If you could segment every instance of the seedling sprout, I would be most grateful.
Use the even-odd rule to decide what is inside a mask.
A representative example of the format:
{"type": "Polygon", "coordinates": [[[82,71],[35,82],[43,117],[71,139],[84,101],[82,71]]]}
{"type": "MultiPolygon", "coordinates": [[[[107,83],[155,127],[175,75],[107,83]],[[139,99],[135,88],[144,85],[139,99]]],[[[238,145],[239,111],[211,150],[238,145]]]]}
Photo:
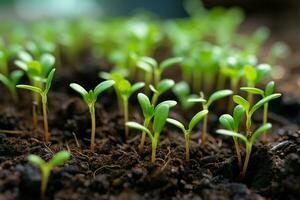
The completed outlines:
{"type": "Polygon", "coordinates": [[[16,90],[16,85],[17,85],[24,74],[22,71],[18,70],[13,70],[7,78],[4,74],[1,74],[0,72],[0,82],[2,82],[8,89],[9,90],[13,100],[16,102],[18,101],[18,98],[16,90]]]}

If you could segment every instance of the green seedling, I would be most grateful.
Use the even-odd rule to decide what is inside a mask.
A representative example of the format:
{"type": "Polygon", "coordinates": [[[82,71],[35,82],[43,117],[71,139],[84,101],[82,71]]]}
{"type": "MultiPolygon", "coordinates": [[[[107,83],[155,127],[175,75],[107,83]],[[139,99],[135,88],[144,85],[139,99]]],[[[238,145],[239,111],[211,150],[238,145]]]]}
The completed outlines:
{"type": "Polygon", "coordinates": [[[5,51],[1,49],[1,40],[0,43],[0,73],[5,74],[3,75],[8,76],[8,72],[9,74],[8,70],[7,61],[8,63],[7,58],[7,56],[5,51]]]}
{"type": "MultiPolygon", "coordinates": [[[[234,108],[233,115],[234,116],[232,116],[228,114],[223,114],[219,119],[220,123],[228,130],[230,131],[237,132],[239,131],[240,124],[242,117],[245,112],[244,108],[240,105],[238,105],[234,108]]],[[[234,136],[233,138],[235,146],[237,158],[238,160],[238,165],[241,170],[242,167],[242,162],[240,152],[240,147],[238,142],[238,138],[234,136]]]]}
{"type": "Polygon", "coordinates": [[[175,82],[173,80],[169,79],[165,79],[161,81],[160,81],[158,85],[156,86],[158,87],[156,87],[152,85],[150,85],[150,88],[153,93],[154,93],[151,101],[152,105],[156,105],[157,103],[157,101],[159,97],[160,96],[168,90],[172,88],[175,84],[175,82]]]}
{"type": "Polygon", "coordinates": [[[55,70],[55,68],[51,70],[51,71],[46,79],[47,80],[42,80],[45,81],[45,87],[43,91],[43,88],[29,85],[18,85],[16,86],[17,88],[26,89],[36,93],[40,95],[42,100],[42,106],[44,122],[44,139],[47,144],[49,140],[49,138],[48,123],[47,104],[47,96],[51,86],[52,81],[54,76],[55,70]]]}
{"type": "MultiPolygon", "coordinates": [[[[241,87],[240,89],[243,91],[257,95],[259,95],[263,98],[265,98],[271,95],[273,95],[272,94],[274,90],[274,85],[275,85],[274,81],[271,81],[266,85],[265,90],[262,90],[258,88],[250,87],[241,87]]],[[[266,124],[268,120],[268,111],[269,103],[267,102],[262,106],[264,106],[263,111],[263,124],[266,124]]],[[[266,140],[266,134],[263,135],[263,140],[266,140]]]]}
{"type": "MultiPolygon", "coordinates": [[[[32,56],[28,53],[24,51],[20,51],[18,57],[19,55],[19,60],[14,61],[16,66],[17,66],[24,71],[29,79],[31,85],[38,88],[43,88],[43,83],[45,83],[41,80],[47,79],[46,78],[50,71],[53,67],[55,62],[55,57],[50,54],[43,54],[40,58],[40,60],[34,60],[32,56]]],[[[33,117],[33,129],[35,129],[37,125],[37,106],[39,106],[40,98],[39,94],[35,92],[32,93],[33,97],[33,105],[32,109],[33,117]]]]}
{"type": "Polygon", "coordinates": [[[248,138],[242,134],[234,131],[222,129],[217,130],[216,133],[229,136],[235,137],[240,139],[245,143],[246,147],[246,155],[241,175],[242,178],[245,177],[252,149],[252,147],[256,139],[263,134],[267,132],[272,126],[270,123],[267,123],[256,129],[252,136],[249,138],[248,138]]]}
{"type": "MultiPolygon", "coordinates": [[[[178,103],[175,101],[170,100],[164,101],[162,102],[155,107],[155,105],[151,104],[149,99],[145,94],[141,93],[139,93],[137,97],[143,114],[144,120],[143,126],[148,128],[149,124],[155,113],[155,108],[161,106],[159,105],[165,104],[172,108],[174,106],[178,103]]],[[[142,133],[141,140],[139,147],[139,151],[142,152],[144,148],[144,144],[146,137],[146,132],[143,131],[142,133]]]]}
{"type": "Polygon", "coordinates": [[[132,85],[131,84],[128,80],[124,79],[123,79],[116,81],[115,88],[117,95],[121,97],[122,104],[123,110],[124,120],[125,134],[125,138],[128,139],[129,137],[129,131],[127,125],[126,127],[126,122],[128,122],[128,102],[130,97],[137,91],[144,87],[145,83],[141,82],[138,82],[132,85]]]}
{"type": "Polygon", "coordinates": [[[240,96],[239,95],[235,95],[233,96],[233,100],[236,104],[240,105],[244,108],[246,116],[246,133],[247,137],[250,137],[252,135],[251,133],[252,117],[255,112],[256,111],[261,107],[267,103],[272,100],[280,97],[282,95],[279,93],[274,93],[276,94],[271,94],[268,96],[264,97],[252,106],[250,104],[247,100],[240,96]]]}
{"type": "Polygon", "coordinates": [[[151,131],[146,127],[138,123],[134,122],[127,122],[126,125],[127,126],[131,128],[139,130],[146,133],[149,137],[151,140],[152,153],[151,156],[151,162],[154,163],[156,159],[156,150],[158,142],[159,137],[163,128],[164,128],[165,123],[168,116],[169,110],[169,105],[164,104],[160,104],[162,105],[159,105],[155,108],[153,120],[152,131],[151,131]]]}
{"type": "Polygon", "coordinates": [[[155,84],[156,88],[161,80],[161,76],[164,71],[168,68],[175,64],[177,64],[181,62],[183,58],[179,57],[169,58],[163,61],[162,61],[159,65],[155,59],[148,57],[142,57],[138,62],[137,66],[142,69],[147,73],[154,73],[154,86],[155,84]]]}
{"type": "Polygon", "coordinates": [[[7,78],[4,74],[1,74],[0,72],[0,82],[1,82],[7,87],[10,92],[12,98],[16,103],[18,100],[18,98],[16,90],[16,85],[17,85],[24,74],[23,71],[18,70],[13,70],[7,78]]]}
{"type": "Polygon", "coordinates": [[[195,98],[197,98],[197,95],[190,94],[190,88],[188,84],[186,82],[182,81],[177,83],[173,86],[172,90],[175,96],[176,96],[179,101],[181,105],[182,109],[186,111],[188,109],[192,106],[193,106],[193,103],[189,102],[188,99],[195,98]]]}
{"type": "MultiPolygon", "coordinates": [[[[261,64],[255,67],[250,65],[245,65],[244,67],[244,71],[247,87],[254,87],[260,82],[269,74],[271,70],[271,66],[267,64],[261,64]]],[[[253,99],[253,95],[252,93],[248,93],[247,99],[250,104],[251,105],[252,105],[253,99]]]]}
{"type": "MultiPolygon", "coordinates": [[[[202,105],[203,110],[208,110],[208,112],[211,105],[211,104],[220,99],[224,98],[233,94],[234,93],[230,90],[220,90],[215,92],[206,100],[204,99],[204,95],[201,91],[200,96],[201,97],[195,98],[191,98],[187,101],[191,102],[196,103],[201,103],[202,105]]],[[[198,141],[205,145],[206,141],[207,127],[208,119],[208,115],[207,115],[204,117],[203,124],[201,138],[202,139],[198,141]]]]}
{"type": "Polygon", "coordinates": [[[208,114],[208,110],[205,110],[198,112],[196,115],[195,114],[189,123],[188,128],[187,130],[182,123],[174,119],[168,118],[167,117],[167,122],[174,125],[175,126],[182,130],[182,131],[184,135],[185,141],[185,153],[186,161],[189,161],[190,157],[189,143],[190,139],[190,135],[194,127],[208,114]]]}
{"type": "Polygon", "coordinates": [[[95,132],[96,128],[95,109],[95,104],[99,95],[104,91],[106,90],[115,84],[115,81],[109,80],[102,82],[95,87],[94,90],[91,90],[88,92],[81,86],[79,84],[73,83],[70,84],[70,87],[81,95],[84,101],[87,105],[88,106],[91,118],[91,138],[90,149],[93,153],[94,152],[95,144],[95,132]]]}
{"type": "Polygon", "coordinates": [[[28,161],[35,166],[38,167],[41,173],[41,194],[40,192],[41,199],[45,199],[45,194],[51,171],[56,167],[65,163],[70,157],[70,153],[67,151],[61,151],[53,155],[52,159],[48,162],[46,162],[40,157],[36,155],[32,154],[28,156],[28,161]]]}

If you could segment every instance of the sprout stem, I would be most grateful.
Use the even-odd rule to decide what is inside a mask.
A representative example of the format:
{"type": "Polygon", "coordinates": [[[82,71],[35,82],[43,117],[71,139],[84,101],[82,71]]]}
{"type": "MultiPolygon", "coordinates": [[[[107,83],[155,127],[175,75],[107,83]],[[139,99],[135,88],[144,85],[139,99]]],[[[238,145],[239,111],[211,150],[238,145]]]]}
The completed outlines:
{"type": "MultiPolygon", "coordinates": [[[[263,124],[266,124],[268,120],[268,103],[266,103],[264,104],[263,115],[263,124]]],[[[267,139],[267,134],[266,133],[267,131],[263,134],[262,139],[265,143],[267,139]]]]}
{"type": "Polygon", "coordinates": [[[90,149],[93,153],[94,152],[95,142],[95,133],[96,125],[95,114],[95,110],[94,105],[92,105],[89,107],[91,119],[91,138],[90,149]]]}
{"type": "Polygon", "coordinates": [[[49,141],[49,136],[48,125],[48,121],[47,106],[47,101],[48,100],[44,99],[48,97],[43,97],[42,100],[43,113],[44,123],[44,139],[47,144],[49,141]]]}
{"type": "Polygon", "coordinates": [[[203,124],[201,137],[201,141],[198,142],[200,143],[204,146],[206,142],[206,138],[207,128],[207,114],[205,117],[204,115],[203,124]]]}
{"type": "Polygon", "coordinates": [[[154,94],[151,101],[152,105],[154,105],[155,106],[157,102],[158,98],[159,95],[156,93],[154,93],[154,94]]]}
{"type": "MultiPolygon", "coordinates": [[[[139,147],[139,152],[142,153],[144,148],[144,145],[146,137],[146,132],[143,131],[142,133],[141,140],[139,147]]],[[[148,127],[150,120],[151,119],[145,119],[144,123],[144,127],[148,127]]]]}
{"type": "Polygon", "coordinates": [[[156,153],[157,143],[157,139],[153,139],[152,142],[152,149],[151,162],[154,163],[156,159],[156,153]]]}
{"type": "Polygon", "coordinates": [[[41,168],[42,177],[40,178],[42,179],[41,182],[41,188],[40,199],[43,200],[45,199],[45,194],[49,178],[50,174],[50,169],[48,165],[45,165],[45,166],[41,168]]]}
{"type": "Polygon", "coordinates": [[[127,140],[129,137],[129,130],[127,126],[126,127],[126,123],[128,120],[128,100],[127,98],[123,98],[123,104],[124,114],[123,112],[124,116],[124,120],[125,134],[125,139],[127,140]]]}
{"type": "Polygon", "coordinates": [[[185,149],[186,161],[189,161],[190,159],[190,154],[189,145],[189,141],[190,135],[189,134],[185,134],[185,149]]]}
{"type": "Polygon", "coordinates": [[[239,169],[243,168],[242,167],[242,163],[240,151],[240,147],[238,141],[239,140],[235,137],[233,137],[234,142],[236,151],[236,154],[237,156],[239,169]]]}
{"type": "Polygon", "coordinates": [[[33,114],[32,118],[33,126],[33,130],[35,130],[37,126],[37,105],[36,101],[33,101],[32,104],[32,116],[33,114]]]}
{"type": "Polygon", "coordinates": [[[241,175],[242,178],[244,178],[246,173],[250,157],[252,148],[252,144],[247,143],[246,146],[246,157],[244,163],[243,169],[241,175]]]}

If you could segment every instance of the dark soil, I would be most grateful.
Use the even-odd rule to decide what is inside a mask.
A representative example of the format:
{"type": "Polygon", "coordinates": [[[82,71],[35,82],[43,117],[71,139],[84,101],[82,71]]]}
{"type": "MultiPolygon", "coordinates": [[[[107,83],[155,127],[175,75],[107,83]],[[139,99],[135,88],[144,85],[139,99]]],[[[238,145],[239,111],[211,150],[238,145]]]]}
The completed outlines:
{"type": "MultiPolygon", "coordinates": [[[[1,99],[0,112],[0,199],[38,199],[41,178],[38,169],[29,164],[27,160],[28,154],[36,154],[47,160],[51,158],[53,154],[63,149],[68,149],[72,154],[71,158],[65,165],[55,168],[51,175],[46,194],[46,199],[174,199],[299,199],[300,193],[300,133],[295,125],[282,113],[288,107],[283,100],[276,102],[278,106],[269,116],[274,128],[270,131],[268,144],[257,143],[253,150],[248,171],[245,179],[241,180],[231,139],[211,134],[208,139],[208,144],[204,149],[196,142],[200,134],[194,133],[191,143],[191,159],[188,163],[184,161],[184,140],[181,133],[177,129],[167,126],[161,135],[155,164],[150,163],[150,146],[148,141],[144,152],[140,154],[137,152],[139,141],[139,133],[131,131],[131,139],[125,143],[122,115],[118,114],[117,104],[113,92],[104,94],[96,105],[97,122],[95,154],[89,151],[90,120],[87,107],[75,93],[68,89],[66,80],[89,84],[84,86],[92,87],[98,82],[97,78],[86,81],[86,77],[91,77],[102,68],[90,67],[83,72],[75,70],[72,74],[59,69],[52,90],[49,96],[49,122],[51,134],[51,141],[48,145],[42,142],[42,123],[36,131],[31,131],[30,96],[25,92],[21,92],[20,104],[16,105],[12,103],[7,92],[1,87],[1,99]]],[[[130,120],[142,121],[138,107],[131,105],[130,120]]],[[[216,117],[211,113],[210,120],[210,130],[212,134],[217,127],[216,117]]],[[[178,112],[173,111],[169,115],[178,117],[178,112]]],[[[262,121],[258,114],[255,121],[262,121]]]]}

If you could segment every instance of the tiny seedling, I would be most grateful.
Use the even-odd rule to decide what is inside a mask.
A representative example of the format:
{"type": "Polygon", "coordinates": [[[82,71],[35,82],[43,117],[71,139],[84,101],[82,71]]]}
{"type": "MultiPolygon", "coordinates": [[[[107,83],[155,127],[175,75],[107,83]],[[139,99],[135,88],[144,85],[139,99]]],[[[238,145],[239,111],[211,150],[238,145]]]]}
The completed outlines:
{"type": "Polygon", "coordinates": [[[173,80],[169,79],[165,79],[161,81],[160,81],[158,85],[156,86],[158,87],[156,87],[152,85],[150,85],[150,88],[152,91],[154,93],[151,101],[152,105],[156,105],[157,101],[159,97],[160,96],[168,90],[172,88],[175,84],[175,82],[173,80]]]}
{"type": "Polygon", "coordinates": [[[194,127],[208,114],[208,110],[203,110],[194,115],[193,117],[189,123],[188,128],[187,130],[182,123],[174,119],[168,118],[167,117],[167,122],[174,125],[175,126],[181,129],[184,135],[185,141],[185,153],[186,161],[189,161],[190,157],[190,150],[189,145],[190,135],[194,127]]]}
{"type": "MultiPolygon", "coordinates": [[[[155,107],[153,104],[151,104],[149,99],[145,94],[141,93],[139,93],[137,97],[144,117],[144,121],[143,125],[148,128],[149,124],[155,113],[155,107]]],[[[146,136],[146,132],[142,131],[141,141],[139,146],[139,150],[141,153],[144,147],[144,144],[146,136]]],[[[175,106],[177,103],[177,102],[172,100],[168,100],[162,102],[156,106],[157,107],[163,104],[165,104],[171,107],[175,106]]]]}
{"type": "Polygon", "coordinates": [[[13,70],[7,78],[4,74],[1,74],[0,72],[0,82],[2,82],[8,89],[9,90],[13,100],[16,102],[18,101],[18,98],[16,90],[16,85],[17,85],[24,74],[23,71],[18,70],[13,70]]]}
{"type": "MultiPolygon", "coordinates": [[[[271,81],[266,85],[265,90],[262,90],[258,88],[252,87],[241,87],[240,89],[243,91],[254,94],[259,95],[263,98],[270,96],[273,93],[274,89],[274,85],[275,85],[274,81],[271,81]]],[[[268,110],[269,104],[267,101],[264,105],[263,112],[263,124],[266,124],[268,120],[268,110]]],[[[265,133],[263,136],[264,141],[265,140],[266,140],[267,135],[265,133]]]]}
{"type": "Polygon", "coordinates": [[[132,85],[131,84],[128,80],[124,79],[119,80],[121,81],[116,82],[115,87],[117,92],[121,98],[123,107],[124,120],[125,134],[125,138],[128,139],[129,137],[129,131],[127,125],[126,127],[126,122],[128,122],[128,103],[129,99],[132,95],[134,93],[144,87],[145,83],[141,82],[138,82],[132,85]]]}
{"type": "Polygon", "coordinates": [[[88,106],[91,118],[91,138],[90,149],[92,152],[94,151],[95,141],[96,120],[95,117],[95,104],[97,100],[97,98],[101,93],[109,88],[116,83],[112,80],[108,80],[102,82],[95,87],[94,90],[91,90],[88,92],[81,86],[79,84],[73,83],[70,84],[70,87],[81,95],[84,101],[88,106]]]}
{"type": "MultiPolygon", "coordinates": [[[[244,66],[244,70],[245,78],[247,83],[247,87],[254,87],[260,82],[269,74],[271,70],[271,66],[267,64],[260,64],[255,67],[251,65],[246,65],[244,66]]],[[[252,105],[253,99],[253,93],[248,93],[247,99],[250,104],[251,105],[252,105]]]]}
{"type": "Polygon", "coordinates": [[[50,174],[53,169],[54,168],[65,163],[70,157],[70,153],[67,151],[61,151],[53,155],[52,159],[48,162],[46,162],[40,157],[36,155],[32,154],[28,156],[28,161],[35,166],[38,167],[41,172],[41,194],[40,192],[41,199],[44,199],[45,194],[49,178],[50,174]]]}
{"type": "MultiPolygon", "coordinates": [[[[230,131],[237,132],[239,131],[240,123],[243,115],[245,111],[243,107],[241,105],[237,105],[234,109],[233,114],[233,116],[226,114],[221,115],[219,119],[220,123],[228,130],[230,131]]],[[[240,149],[238,141],[238,138],[234,136],[233,138],[235,146],[238,162],[238,166],[239,166],[241,170],[242,167],[242,162],[240,153],[240,149]]]]}
{"type": "Polygon", "coordinates": [[[161,76],[164,71],[169,67],[175,64],[182,62],[182,58],[180,57],[169,58],[163,61],[159,64],[158,64],[156,60],[150,57],[143,57],[138,61],[137,66],[142,69],[147,73],[154,73],[154,86],[155,84],[156,88],[161,80],[161,76]]]}
{"type": "Polygon", "coordinates": [[[246,147],[246,155],[241,175],[242,178],[245,177],[252,149],[252,147],[256,139],[263,134],[267,132],[272,126],[270,123],[267,123],[256,129],[252,136],[249,138],[248,138],[242,134],[234,131],[222,129],[217,130],[216,133],[229,136],[235,137],[240,139],[245,143],[246,147]]]}
{"type": "MultiPolygon", "coordinates": [[[[201,91],[200,96],[201,97],[195,98],[191,98],[187,101],[192,102],[197,102],[202,104],[203,110],[208,110],[208,112],[211,105],[211,104],[220,99],[224,98],[233,94],[234,93],[230,90],[220,90],[215,92],[206,100],[204,99],[204,95],[201,91]]],[[[198,141],[201,142],[204,146],[206,141],[208,115],[207,115],[204,117],[203,124],[201,138],[202,139],[198,141]]]]}
{"type": "Polygon", "coordinates": [[[44,123],[44,138],[45,142],[47,142],[49,141],[49,137],[48,124],[47,103],[47,96],[51,86],[52,81],[54,76],[55,71],[55,67],[54,69],[52,69],[45,81],[46,82],[44,90],[40,87],[33,86],[29,85],[18,85],[16,86],[17,88],[26,89],[36,93],[40,95],[42,99],[42,104],[44,123]]]}
{"type": "Polygon", "coordinates": [[[251,107],[250,103],[247,100],[242,97],[238,95],[234,95],[233,97],[233,101],[237,104],[242,106],[244,108],[246,116],[246,133],[247,137],[250,137],[251,135],[252,115],[253,117],[254,112],[267,103],[272,100],[280,97],[282,95],[279,93],[274,93],[276,94],[271,94],[268,96],[264,97],[256,103],[251,107]]]}
{"type": "Polygon", "coordinates": [[[127,126],[131,128],[139,130],[146,133],[149,137],[151,140],[152,147],[151,162],[155,162],[156,158],[156,151],[158,140],[162,130],[164,127],[166,120],[168,116],[169,110],[169,105],[165,104],[160,104],[155,108],[153,120],[152,131],[151,131],[146,127],[138,123],[134,122],[127,122],[126,125],[127,126]]]}

